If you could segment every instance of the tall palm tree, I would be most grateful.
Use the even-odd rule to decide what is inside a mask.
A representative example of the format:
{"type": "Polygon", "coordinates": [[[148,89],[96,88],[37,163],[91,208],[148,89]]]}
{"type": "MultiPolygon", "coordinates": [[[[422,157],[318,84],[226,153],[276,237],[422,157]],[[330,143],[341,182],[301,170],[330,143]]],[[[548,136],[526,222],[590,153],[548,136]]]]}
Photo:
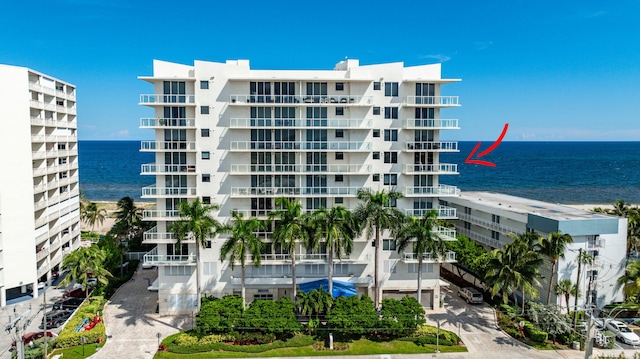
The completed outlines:
{"type": "MultiPolygon", "coordinates": [[[[592,255],[584,251],[580,251],[576,259],[578,263],[577,277],[576,282],[576,293],[579,294],[580,280],[582,268],[585,265],[589,265],[593,264],[594,258],[592,255]]],[[[578,295],[575,295],[574,304],[574,330],[577,326],[578,310],[577,311],[578,305],[578,295]]]]}
{"type": "Polygon", "coordinates": [[[446,249],[438,234],[433,230],[437,225],[437,221],[438,211],[432,210],[425,213],[422,218],[410,217],[405,217],[400,227],[393,231],[396,239],[396,246],[399,253],[404,251],[411,244],[413,254],[417,256],[418,266],[417,300],[421,305],[422,283],[422,268],[425,253],[432,253],[439,259],[445,254],[446,249]]]}
{"type": "Polygon", "coordinates": [[[292,301],[296,302],[296,263],[295,259],[296,243],[301,242],[308,245],[309,232],[305,217],[302,213],[302,204],[298,201],[291,201],[283,196],[275,200],[277,209],[270,214],[270,219],[276,221],[273,233],[273,241],[288,251],[291,262],[292,290],[292,301]]]}
{"type": "MultiPolygon", "coordinates": [[[[558,281],[555,285],[555,291],[556,295],[560,296],[560,295],[564,296],[566,303],[567,311],[567,315],[570,311],[570,297],[575,286],[569,278],[558,281]]],[[[560,310],[562,310],[562,304],[560,304],[560,310]]]]}
{"type": "Polygon", "coordinates": [[[328,258],[328,293],[333,296],[333,268],[334,254],[339,260],[343,253],[350,254],[353,247],[353,241],[360,231],[359,224],[354,215],[346,208],[342,206],[336,206],[328,210],[324,208],[319,208],[312,213],[311,225],[313,229],[313,239],[310,244],[314,247],[318,247],[319,243],[323,240],[326,246],[328,258]]]}
{"type": "Polygon", "coordinates": [[[380,241],[380,235],[382,231],[392,229],[401,222],[402,213],[395,208],[391,207],[391,204],[402,197],[402,193],[391,190],[389,191],[383,190],[374,193],[370,188],[360,188],[357,193],[357,197],[361,202],[355,210],[354,214],[360,224],[366,229],[367,239],[371,239],[374,234],[375,259],[374,257],[374,282],[375,293],[374,298],[376,307],[379,308],[381,304],[381,298],[379,278],[379,260],[381,248],[380,241]]]}
{"type": "Polygon", "coordinates": [[[62,269],[68,272],[64,279],[58,284],[61,286],[66,285],[74,281],[81,284],[88,297],[88,287],[89,278],[94,277],[99,282],[105,285],[109,282],[108,278],[113,276],[104,266],[104,262],[107,256],[106,252],[95,245],[88,247],[81,247],[65,256],[62,263],[62,269]]]}
{"type": "Polygon", "coordinates": [[[133,234],[138,226],[142,221],[142,209],[137,207],[136,206],[133,199],[129,196],[125,196],[118,200],[117,205],[118,211],[114,212],[115,216],[116,222],[120,222],[125,223],[129,233],[127,234],[133,234]]]}
{"type": "Polygon", "coordinates": [[[223,261],[228,257],[232,271],[234,269],[236,261],[239,261],[241,266],[241,294],[244,306],[246,306],[245,273],[246,260],[250,256],[253,263],[256,268],[260,266],[260,251],[262,246],[262,242],[256,234],[256,232],[264,228],[263,222],[255,218],[244,219],[243,214],[232,210],[231,215],[233,219],[233,223],[222,227],[220,231],[230,235],[223,244],[220,250],[220,260],[223,261]]]}
{"type": "Polygon", "coordinates": [[[640,260],[629,260],[626,267],[625,274],[618,279],[618,284],[623,286],[623,291],[626,298],[633,297],[637,297],[640,293],[640,260]]]}
{"type": "Polygon", "coordinates": [[[200,258],[200,247],[204,248],[207,246],[209,239],[213,238],[218,232],[221,226],[219,222],[211,216],[211,212],[220,208],[216,205],[210,204],[203,204],[198,198],[190,203],[185,201],[178,203],[178,211],[181,218],[172,224],[169,230],[174,233],[177,240],[176,246],[180,246],[181,242],[186,239],[191,237],[195,240],[196,260],[196,279],[197,309],[199,311],[201,299],[200,258]]]}
{"type": "Polygon", "coordinates": [[[551,274],[549,280],[547,301],[547,305],[549,305],[551,300],[551,294],[557,263],[560,258],[564,258],[566,249],[568,244],[573,243],[573,238],[568,234],[563,234],[558,231],[551,233],[546,237],[541,237],[540,242],[540,253],[547,256],[551,263],[551,274]]]}
{"type": "Polygon", "coordinates": [[[621,217],[625,217],[628,219],[627,232],[627,253],[640,250],[640,208],[637,206],[633,207],[629,204],[623,201],[618,199],[613,205],[611,209],[594,208],[594,212],[601,212],[621,217]]]}
{"type": "Polygon", "coordinates": [[[97,203],[91,202],[86,205],[82,214],[82,219],[86,224],[91,225],[92,231],[93,233],[96,223],[102,225],[106,216],[106,210],[102,208],[98,208],[97,203]]]}

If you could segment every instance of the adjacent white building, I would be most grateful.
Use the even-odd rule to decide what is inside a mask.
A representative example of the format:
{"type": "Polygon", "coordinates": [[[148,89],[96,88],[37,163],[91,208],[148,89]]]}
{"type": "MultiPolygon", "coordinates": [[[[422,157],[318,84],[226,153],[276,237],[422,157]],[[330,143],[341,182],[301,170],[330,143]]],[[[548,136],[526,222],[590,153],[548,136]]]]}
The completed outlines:
{"type": "MultiPolygon", "coordinates": [[[[80,237],[76,103],[76,89],[74,85],[24,67],[0,65],[0,105],[3,115],[0,121],[0,165],[3,169],[0,173],[0,306],[6,305],[7,298],[24,293],[31,287],[36,288],[37,282],[46,280],[58,269],[64,255],[78,246],[80,237]]],[[[39,295],[35,289],[34,296],[39,295]]]]}
{"type": "MultiPolygon", "coordinates": [[[[145,262],[159,266],[159,278],[153,285],[159,292],[160,314],[191,313],[196,307],[195,243],[187,241],[178,249],[168,227],[178,217],[177,202],[199,198],[206,203],[218,203],[222,209],[215,214],[222,223],[227,221],[231,210],[238,210],[247,217],[266,218],[278,196],[300,200],[305,210],[341,205],[353,209],[359,203],[355,196],[359,188],[396,189],[406,196],[393,205],[404,212],[419,216],[429,209],[436,209],[443,220],[456,218],[456,209],[442,205],[441,198],[458,195],[458,189],[441,183],[440,175],[457,174],[457,165],[440,162],[441,153],[458,151],[457,143],[441,139],[441,131],[458,129],[458,120],[440,116],[444,109],[459,106],[457,96],[442,96],[440,86],[460,80],[441,78],[441,64],[406,67],[401,63],[360,66],[357,59],[339,62],[333,70],[252,70],[247,60],[235,60],[224,63],[197,61],[192,66],[154,60],[153,75],[139,78],[151,84],[150,94],[141,95],[140,104],[152,108],[151,117],[141,119],[140,127],[155,131],[155,140],[142,142],[141,150],[156,153],[155,163],[142,165],[141,174],[155,176],[155,184],[142,190],[142,197],[155,200],[157,208],[144,212],[144,220],[157,221],[157,227],[144,235],[144,242],[158,245],[145,256],[145,262]]],[[[265,247],[260,268],[247,267],[247,299],[290,297],[291,271],[287,252],[270,244],[265,247]]],[[[417,260],[411,251],[398,255],[391,239],[386,235],[382,241],[382,296],[402,296],[417,291],[417,260]]],[[[240,292],[239,267],[232,271],[227,261],[220,261],[219,250],[223,238],[216,238],[200,255],[203,294],[220,296],[240,292]]],[[[358,291],[373,296],[374,247],[365,237],[356,240],[353,253],[334,264],[335,278],[354,283],[358,291]]],[[[298,283],[327,277],[326,252],[315,252],[301,246],[296,250],[298,283]]],[[[427,256],[423,270],[423,306],[436,306],[440,295],[439,267],[437,259],[427,256]]],[[[455,240],[455,230],[438,228],[443,238],[455,240]]],[[[455,254],[450,252],[445,261],[455,261],[455,254]]],[[[270,232],[260,234],[269,243],[270,232]]]]}
{"type": "MultiPolygon", "coordinates": [[[[500,248],[513,240],[508,233],[521,234],[532,230],[544,236],[557,231],[571,235],[574,242],[568,245],[564,257],[558,261],[555,280],[569,279],[576,284],[578,267],[577,260],[580,249],[595,258],[592,264],[582,266],[579,287],[582,294],[578,302],[580,306],[584,306],[588,298],[599,307],[612,302],[624,301],[624,296],[621,287],[616,284],[617,279],[624,274],[626,259],[627,219],[578,209],[572,207],[492,192],[463,192],[460,196],[447,198],[448,205],[456,209],[458,214],[457,231],[490,249],[500,248]]],[[[548,279],[551,274],[549,265],[542,267],[542,288],[539,288],[540,301],[547,303],[548,279]]],[[[566,306],[564,298],[556,295],[552,292],[551,303],[566,306]]],[[[573,306],[574,300],[572,295],[570,302],[573,306]]]]}

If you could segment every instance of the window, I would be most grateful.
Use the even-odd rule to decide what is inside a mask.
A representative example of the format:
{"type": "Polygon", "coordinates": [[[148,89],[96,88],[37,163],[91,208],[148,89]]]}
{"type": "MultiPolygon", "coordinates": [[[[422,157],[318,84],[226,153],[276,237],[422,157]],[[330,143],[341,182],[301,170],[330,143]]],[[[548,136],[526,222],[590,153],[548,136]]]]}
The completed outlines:
{"type": "Polygon", "coordinates": [[[210,130],[208,129],[201,129],[201,137],[210,137],[210,130]]]}
{"type": "Polygon", "coordinates": [[[471,208],[469,207],[464,207],[464,213],[468,215],[471,215],[471,208]]]}
{"type": "Polygon", "coordinates": [[[373,90],[380,90],[381,88],[381,82],[374,82],[373,85],[373,90]]]}
{"type": "Polygon", "coordinates": [[[344,153],[342,152],[336,152],[335,155],[335,159],[338,160],[343,160],[344,158],[344,153]]]}
{"type": "Polygon", "coordinates": [[[373,174],[372,176],[372,180],[375,182],[379,182],[380,180],[380,175],[378,174],[373,174]]]}
{"type": "Polygon", "coordinates": [[[500,216],[498,215],[492,214],[492,222],[495,223],[500,223],[500,216]]]}
{"type": "Polygon", "coordinates": [[[375,152],[374,151],[372,156],[374,160],[379,160],[380,158],[380,152],[376,152],[378,151],[375,152]]]}
{"type": "Polygon", "coordinates": [[[57,146],[58,150],[65,150],[66,148],[66,144],[58,144],[57,146]]]}
{"type": "Polygon", "coordinates": [[[344,107],[336,107],[335,110],[335,115],[338,116],[343,116],[344,114],[344,107]]]}
{"type": "Polygon", "coordinates": [[[344,201],[343,197],[335,197],[334,202],[336,204],[343,204],[344,202],[344,201]]]}
{"type": "Polygon", "coordinates": [[[209,106],[201,106],[200,109],[200,113],[204,115],[209,114],[209,106]]]}
{"type": "Polygon", "coordinates": [[[211,204],[211,197],[209,196],[203,196],[202,199],[202,203],[205,204],[211,204]]]}
{"type": "Polygon", "coordinates": [[[209,89],[209,81],[207,81],[201,80],[200,83],[200,89],[209,89]]]}
{"type": "Polygon", "coordinates": [[[392,97],[397,97],[398,95],[398,82],[386,82],[384,83],[385,89],[385,96],[389,97],[394,96],[392,97]]]}
{"type": "Polygon", "coordinates": [[[385,107],[385,111],[384,118],[387,119],[398,119],[398,107],[385,107]]]}
{"type": "MultiPolygon", "coordinates": [[[[433,273],[434,268],[433,263],[423,263],[422,268],[422,273],[433,273]]],[[[418,273],[418,264],[416,263],[409,263],[408,266],[408,273],[418,273]]]]}
{"type": "Polygon", "coordinates": [[[373,115],[380,115],[380,107],[373,107],[373,115]]]}
{"type": "Polygon", "coordinates": [[[346,263],[334,263],[334,274],[337,275],[348,275],[349,271],[349,265],[346,263]]]}
{"type": "Polygon", "coordinates": [[[210,152],[208,151],[204,151],[200,154],[203,156],[201,156],[203,160],[209,160],[210,158],[210,152]]]}
{"type": "Polygon", "coordinates": [[[343,175],[335,175],[335,182],[343,182],[343,175]]]}
{"type": "Polygon", "coordinates": [[[379,138],[380,136],[380,129],[374,129],[373,132],[373,136],[374,138],[377,137],[379,138]]]}
{"type": "Polygon", "coordinates": [[[342,129],[336,129],[335,132],[335,137],[338,138],[343,138],[344,136],[344,130],[342,129]]]}
{"type": "Polygon", "coordinates": [[[383,184],[386,185],[397,185],[397,174],[384,174],[384,179],[383,184]]]}
{"type": "Polygon", "coordinates": [[[342,82],[337,82],[335,85],[335,90],[338,91],[343,91],[344,89],[344,83],[342,82]]]}
{"type": "Polygon", "coordinates": [[[384,141],[398,141],[398,130],[384,130],[384,141]]]}
{"type": "Polygon", "coordinates": [[[491,235],[492,239],[498,240],[500,239],[499,232],[495,231],[491,231],[491,235]]]}
{"type": "Polygon", "coordinates": [[[384,163],[397,163],[397,162],[398,156],[397,158],[398,153],[396,152],[384,152],[384,163]]]}
{"type": "Polygon", "coordinates": [[[259,294],[254,294],[254,300],[273,300],[273,294],[268,294],[263,293],[259,294]]]}
{"type": "Polygon", "coordinates": [[[383,239],[383,250],[387,250],[394,251],[396,250],[396,244],[395,240],[391,239],[383,239]]]}
{"type": "Polygon", "coordinates": [[[65,158],[59,158],[58,161],[59,164],[65,164],[67,163],[67,159],[65,158]]]}
{"type": "Polygon", "coordinates": [[[202,182],[210,182],[210,174],[202,174],[202,182]]]}
{"type": "Polygon", "coordinates": [[[167,276],[188,276],[192,275],[191,266],[165,266],[164,269],[164,275],[167,276]]]}
{"type": "MultiPolygon", "coordinates": [[[[217,274],[216,266],[216,262],[202,262],[203,270],[203,275],[212,276],[217,274]]],[[[208,241],[209,243],[212,241],[208,241]]]]}
{"type": "Polygon", "coordinates": [[[471,223],[467,222],[463,222],[464,224],[464,229],[469,230],[471,229],[471,223]]]}

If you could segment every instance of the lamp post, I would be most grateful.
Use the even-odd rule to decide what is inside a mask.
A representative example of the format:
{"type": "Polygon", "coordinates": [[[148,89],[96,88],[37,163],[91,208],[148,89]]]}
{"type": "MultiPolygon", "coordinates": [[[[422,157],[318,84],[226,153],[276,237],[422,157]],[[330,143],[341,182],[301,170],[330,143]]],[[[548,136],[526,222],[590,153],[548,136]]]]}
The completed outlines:
{"type": "Polygon", "coordinates": [[[440,322],[441,321],[437,320],[437,329],[436,346],[436,353],[440,353],[439,348],[439,336],[440,322]]]}

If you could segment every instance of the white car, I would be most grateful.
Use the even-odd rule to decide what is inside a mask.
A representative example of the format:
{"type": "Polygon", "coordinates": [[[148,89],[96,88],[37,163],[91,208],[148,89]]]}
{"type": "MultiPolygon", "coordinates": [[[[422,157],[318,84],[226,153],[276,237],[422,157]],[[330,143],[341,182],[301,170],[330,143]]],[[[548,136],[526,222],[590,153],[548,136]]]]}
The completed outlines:
{"type": "Polygon", "coordinates": [[[614,320],[609,320],[606,324],[607,329],[614,333],[617,339],[621,340],[625,343],[633,346],[640,345],[640,337],[636,334],[623,322],[614,320]]]}

